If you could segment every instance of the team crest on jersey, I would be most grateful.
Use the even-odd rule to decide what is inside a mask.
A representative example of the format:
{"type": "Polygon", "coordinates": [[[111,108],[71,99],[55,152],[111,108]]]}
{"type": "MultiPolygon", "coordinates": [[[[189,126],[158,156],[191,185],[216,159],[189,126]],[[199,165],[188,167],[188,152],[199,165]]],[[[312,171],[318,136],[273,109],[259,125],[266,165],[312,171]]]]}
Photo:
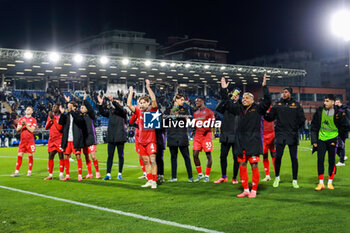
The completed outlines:
{"type": "Polygon", "coordinates": [[[143,121],[144,119],[143,128],[146,129],[160,129],[161,127],[161,114],[157,109],[157,112],[143,112],[143,121]]]}

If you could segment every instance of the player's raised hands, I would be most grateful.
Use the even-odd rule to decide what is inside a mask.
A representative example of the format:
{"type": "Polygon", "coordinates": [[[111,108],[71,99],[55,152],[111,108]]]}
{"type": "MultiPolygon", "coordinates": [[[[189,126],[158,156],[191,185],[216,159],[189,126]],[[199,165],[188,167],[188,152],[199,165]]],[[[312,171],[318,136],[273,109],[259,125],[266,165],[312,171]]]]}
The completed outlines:
{"type": "Polygon", "coordinates": [[[222,77],[221,82],[221,86],[224,90],[225,89],[229,86],[229,82],[226,83],[226,81],[224,77],[222,77]]]}
{"type": "Polygon", "coordinates": [[[64,94],[64,98],[66,102],[70,102],[70,97],[65,95],[64,94]]]}
{"type": "Polygon", "coordinates": [[[63,114],[65,110],[61,104],[59,107],[59,112],[60,110],[61,114],[63,114]]]}
{"type": "Polygon", "coordinates": [[[266,74],[264,74],[262,85],[262,86],[266,86],[266,74]]]}
{"type": "Polygon", "coordinates": [[[113,102],[113,96],[112,95],[108,95],[108,99],[112,102],[113,102]]]}
{"type": "Polygon", "coordinates": [[[146,87],[150,87],[150,80],[148,79],[145,80],[146,86],[146,87]]]}
{"type": "Polygon", "coordinates": [[[49,116],[51,120],[54,120],[54,113],[53,112],[49,112],[49,116]]]}
{"type": "Polygon", "coordinates": [[[84,94],[83,100],[86,100],[87,97],[87,93],[85,91],[84,94]]]}
{"type": "Polygon", "coordinates": [[[130,86],[129,88],[129,92],[133,93],[132,92],[134,91],[133,86],[130,86]]]}
{"type": "Polygon", "coordinates": [[[98,104],[101,105],[103,104],[103,98],[102,97],[98,95],[97,97],[98,101],[98,104]]]}

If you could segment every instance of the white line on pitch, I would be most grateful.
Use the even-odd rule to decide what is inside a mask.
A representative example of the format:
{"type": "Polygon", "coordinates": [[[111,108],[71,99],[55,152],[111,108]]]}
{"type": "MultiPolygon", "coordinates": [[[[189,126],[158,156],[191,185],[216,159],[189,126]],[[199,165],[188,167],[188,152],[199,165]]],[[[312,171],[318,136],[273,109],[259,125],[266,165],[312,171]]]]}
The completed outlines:
{"type": "Polygon", "coordinates": [[[135,218],[158,223],[170,226],[174,226],[176,227],[183,228],[196,231],[212,233],[223,233],[218,231],[217,231],[200,227],[192,226],[193,225],[182,224],[175,222],[160,219],[141,215],[128,212],[121,211],[98,206],[70,200],[42,194],[32,192],[18,189],[10,187],[0,185],[0,189],[1,188],[22,193],[28,194],[41,197],[58,201],[72,204],[86,207],[104,211],[135,218]]]}

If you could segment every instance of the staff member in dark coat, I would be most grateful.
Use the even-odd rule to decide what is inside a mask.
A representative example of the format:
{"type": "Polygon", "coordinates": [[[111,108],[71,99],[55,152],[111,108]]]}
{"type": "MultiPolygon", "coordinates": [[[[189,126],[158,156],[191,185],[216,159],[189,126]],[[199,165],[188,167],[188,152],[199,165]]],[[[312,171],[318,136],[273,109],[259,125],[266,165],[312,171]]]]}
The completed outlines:
{"type": "MultiPolygon", "coordinates": [[[[347,158],[345,155],[345,142],[348,137],[348,131],[344,131],[343,133],[342,131],[338,138],[338,146],[336,152],[339,156],[340,159],[336,166],[345,166],[345,161],[347,158]]],[[[342,104],[342,100],[340,98],[336,98],[335,105],[337,105],[344,113],[345,111],[345,118],[347,122],[348,125],[350,125],[350,110],[347,105],[342,104]]]]}
{"type": "Polygon", "coordinates": [[[306,119],[304,113],[303,109],[299,103],[292,98],[292,88],[283,88],[283,97],[278,101],[274,105],[271,109],[269,113],[263,118],[268,121],[276,121],[275,132],[276,153],[275,164],[275,171],[276,177],[272,187],[279,187],[280,178],[279,176],[280,172],[281,162],[284,151],[285,146],[288,145],[292,162],[293,180],[292,184],[294,188],[299,188],[299,185],[297,184],[298,168],[298,144],[299,142],[298,131],[304,124],[306,119]]]}
{"type": "Polygon", "coordinates": [[[84,122],[80,114],[77,109],[78,105],[75,101],[70,101],[70,98],[65,96],[65,98],[68,103],[68,111],[65,115],[64,111],[64,107],[60,106],[61,115],[58,123],[63,126],[63,131],[61,147],[64,151],[65,159],[65,163],[66,177],[62,181],[70,180],[69,171],[69,162],[70,154],[72,153],[76,155],[78,166],[78,181],[82,181],[82,170],[81,149],[84,146],[82,130],[84,127],[84,122]]]}
{"type": "Polygon", "coordinates": [[[171,125],[167,130],[167,144],[169,148],[171,156],[172,178],[167,182],[177,182],[177,159],[178,151],[179,149],[184,159],[185,164],[187,171],[189,182],[193,182],[193,178],[192,171],[190,155],[188,146],[189,146],[188,134],[186,126],[186,118],[189,114],[189,110],[184,106],[185,98],[182,94],[177,94],[174,99],[174,103],[172,107],[167,109],[165,113],[168,117],[164,120],[167,122],[167,126],[171,122],[177,126],[171,125]],[[179,125],[183,125],[185,127],[180,127],[179,125]]]}
{"type": "MultiPolygon", "coordinates": [[[[216,108],[216,111],[223,114],[223,119],[221,127],[220,138],[221,147],[220,154],[220,162],[222,174],[221,178],[213,183],[218,183],[227,182],[227,158],[230,148],[232,147],[233,160],[234,160],[232,184],[238,184],[237,177],[238,172],[239,168],[239,164],[237,160],[237,154],[234,153],[234,144],[236,139],[236,135],[238,127],[238,118],[240,117],[234,115],[227,110],[225,105],[226,101],[221,101],[216,108]]],[[[239,100],[239,91],[235,90],[231,96],[232,100],[228,100],[236,104],[239,100]]]]}
{"type": "Polygon", "coordinates": [[[105,117],[109,117],[109,122],[107,132],[108,152],[107,169],[107,173],[104,180],[111,180],[111,170],[113,162],[115,147],[117,147],[118,154],[119,160],[119,168],[118,179],[122,179],[122,173],[124,161],[124,145],[127,140],[126,136],[126,132],[125,125],[127,118],[127,112],[121,105],[119,100],[113,100],[112,96],[107,97],[111,105],[108,109],[107,105],[99,95],[98,98],[98,109],[100,114],[105,117]]]}
{"type": "Polygon", "coordinates": [[[82,131],[84,140],[84,145],[83,152],[85,156],[88,173],[89,174],[83,178],[86,179],[92,179],[93,177],[90,156],[93,161],[94,166],[96,171],[96,178],[98,179],[101,177],[99,172],[98,161],[96,157],[96,149],[97,141],[95,125],[96,125],[96,115],[95,111],[87,99],[87,95],[85,92],[82,106],[81,107],[81,111],[85,124],[85,126],[82,131]]]}
{"type": "Polygon", "coordinates": [[[317,110],[313,117],[311,125],[311,142],[316,149],[317,147],[317,167],[318,173],[319,183],[315,189],[316,191],[320,191],[325,188],[324,183],[324,161],[326,152],[328,151],[328,161],[329,165],[328,170],[328,175],[329,175],[327,188],[333,190],[334,188],[332,184],[336,168],[335,165],[335,159],[337,147],[338,136],[347,131],[346,119],[346,115],[344,111],[339,107],[334,105],[335,100],[335,96],[332,94],[327,94],[324,99],[324,106],[317,109],[317,110]]]}
{"type": "Polygon", "coordinates": [[[222,100],[225,101],[226,109],[233,114],[238,116],[238,126],[234,149],[234,153],[238,155],[238,161],[240,164],[240,178],[244,191],[236,197],[243,197],[247,196],[250,198],[255,198],[260,176],[258,168],[258,163],[260,159],[259,155],[263,153],[261,129],[261,116],[266,114],[266,112],[270,106],[271,102],[271,97],[267,87],[266,86],[266,76],[265,74],[262,85],[263,89],[264,99],[261,103],[257,104],[254,103],[254,95],[248,92],[244,93],[243,96],[242,103],[234,103],[228,99],[228,94],[226,89],[230,83],[226,83],[225,78],[221,78],[221,90],[222,100]],[[248,160],[250,162],[253,174],[252,183],[252,191],[249,192],[247,165],[248,160]]]}
{"type": "Polygon", "coordinates": [[[159,183],[163,183],[165,182],[164,173],[164,161],[163,159],[164,155],[164,151],[166,148],[165,135],[165,131],[162,127],[161,129],[157,129],[155,130],[156,134],[157,146],[156,160],[157,166],[157,182],[159,183]]]}

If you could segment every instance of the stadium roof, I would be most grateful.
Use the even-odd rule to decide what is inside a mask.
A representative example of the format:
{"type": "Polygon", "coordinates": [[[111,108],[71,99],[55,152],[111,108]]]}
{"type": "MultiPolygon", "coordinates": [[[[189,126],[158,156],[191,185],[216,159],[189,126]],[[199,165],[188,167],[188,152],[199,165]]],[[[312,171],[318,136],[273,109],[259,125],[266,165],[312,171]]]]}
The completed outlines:
{"type": "Polygon", "coordinates": [[[242,84],[252,84],[260,82],[265,72],[268,76],[268,79],[296,77],[302,77],[306,75],[305,70],[264,67],[209,63],[178,61],[153,59],[139,58],[129,58],[114,56],[103,56],[84,54],[79,55],[71,53],[56,53],[49,51],[29,51],[17,49],[12,49],[0,48],[0,74],[3,74],[7,77],[31,77],[70,78],[75,80],[98,79],[123,79],[131,82],[149,79],[159,83],[170,84],[176,82],[183,85],[200,84],[206,83],[210,85],[220,83],[220,78],[224,76],[232,83],[237,85],[242,84]]]}

